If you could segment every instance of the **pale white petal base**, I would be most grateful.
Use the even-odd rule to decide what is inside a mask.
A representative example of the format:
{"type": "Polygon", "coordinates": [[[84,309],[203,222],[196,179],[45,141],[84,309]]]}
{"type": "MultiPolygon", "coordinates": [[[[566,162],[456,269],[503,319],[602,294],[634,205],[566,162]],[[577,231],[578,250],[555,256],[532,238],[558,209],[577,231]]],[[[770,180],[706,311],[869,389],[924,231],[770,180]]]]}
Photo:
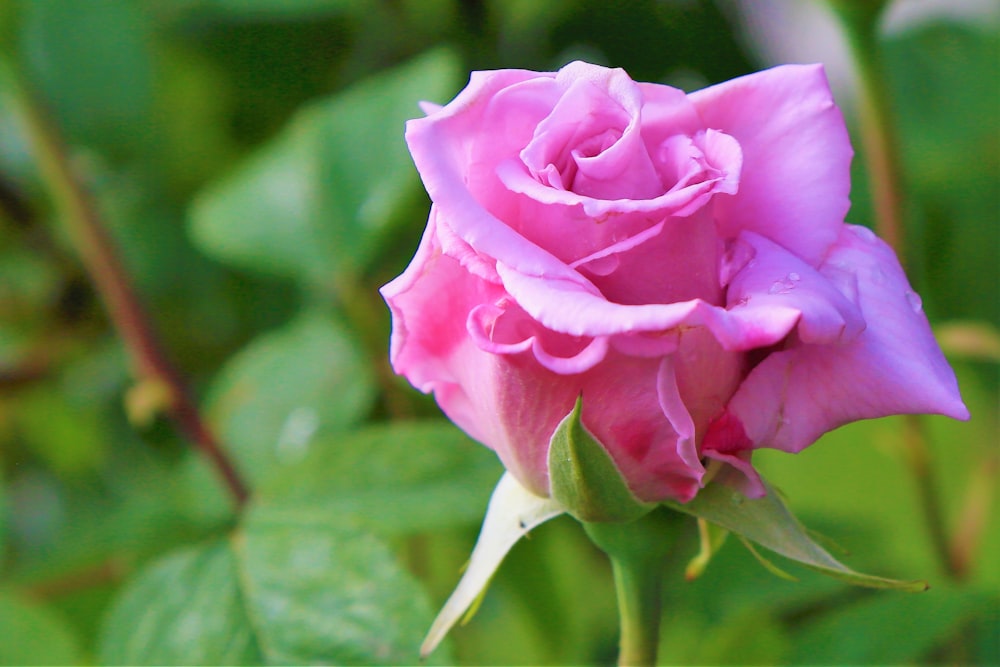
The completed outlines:
{"type": "Polygon", "coordinates": [[[469,564],[458,585],[435,620],[421,648],[421,656],[425,657],[433,651],[448,632],[465,613],[485,589],[506,555],[514,545],[533,528],[565,512],[564,508],[554,499],[539,497],[528,491],[509,473],[505,473],[492,494],[480,534],[471,556],[469,564]]]}

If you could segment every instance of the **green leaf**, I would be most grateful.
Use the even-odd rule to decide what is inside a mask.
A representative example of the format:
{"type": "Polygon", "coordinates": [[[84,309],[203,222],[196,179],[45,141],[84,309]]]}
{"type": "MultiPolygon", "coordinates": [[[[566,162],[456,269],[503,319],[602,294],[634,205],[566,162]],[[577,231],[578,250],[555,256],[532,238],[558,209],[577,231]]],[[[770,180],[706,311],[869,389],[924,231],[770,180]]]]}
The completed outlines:
{"type": "Polygon", "coordinates": [[[503,470],[491,451],[468,438],[450,422],[436,421],[399,422],[368,427],[350,434],[320,439],[304,445],[304,458],[261,488],[258,495],[274,508],[314,506],[332,515],[357,517],[369,527],[383,533],[411,534],[479,521],[484,513],[490,490],[503,470]]]}
{"type": "Polygon", "coordinates": [[[64,475],[77,475],[95,468],[104,461],[108,447],[106,432],[107,427],[98,408],[104,406],[80,405],[55,386],[49,385],[39,385],[19,397],[16,413],[16,424],[25,443],[56,473],[64,475]]]}
{"type": "Polygon", "coordinates": [[[32,79],[53,107],[61,126],[74,141],[98,142],[104,146],[129,150],[142,147],[150,136],[149,114],[153,93],[150,23],[139,4],[114,0],[47,0],[21,3],[21,49],[32,79]],[[114,35],[115,39],[101,39],[99,35],[114,35]]]}
{"type": "Polygon", "coordinates": [[[765,498],[750,500],[731,487],[716,482],[701,490],[695,499],[685,504],[671,502],[663,503],[674,509],[709,521],[808,567],[855,585],[916,591],[926,590],[927,584],[921,581],[900,581],[858,573],[842,564],[812,540],[808,533],[787,508],[777,492],[768,486],[765,498]]]}
{"type": "Polygon", "coordinates": [[[626,522],[634,520],[649,512],[656,505],[644,503],[634,496],[605,447],[586,429],[581,420],[582,398],[578,398],[573,410],[560,422],[550,441],[548,461],[552,497],[564,506],[569,513],[582,522],[626,522]]]}
{"type": "MultiPolygon", "coordinates": [[[[374,536],[349,526],[325,512],[303,506],[295,516],[261,506],[251,513],[233,542],[240,561],[248,609],[269,664],[417,664],[419,643],[432,618],[429,602],[417,583],[402,569],[385,546],[374,536]]],[[[441,658],[445,663],[450,661],[447,651],[441,658]]]]}
{"type": "MultiPolygon", "coordinates": [[[[791,663],[813,665],[817,664],[894,665],[923,663],[928,652],[945,645],[966,622],[987,613],[990,608],[997,608],[998,600],[994,597],[938,586],[920,597],[883,595],[868,597],[850,604],[838,606],[801,627],[797,633],[791,663]]],[[[941,662],[952,662],[944,658],[941,662]]]]}
{"type": "Polygon", "coordinates": [[[82,657],[78,641],[62,619],[43,605],[29,602],[9,592],[0,591],[0,665],[60,665],[80,664],[82,657]]]}
{"type": "Polygon", "coordinates": [[[191,211],[191,232],[196,243],[207,253],[234,264],[298,279],[312,285],[329,286],[339,275],[355,273],[370,263],[393,228],[395,219],[417,195],[417,178],[403,141],[404,121],[419,115],[417,103],[424,99],[443,101],[453,90],[457,69],[455,57],[439,49],[398,68],[371,78],[299,113],[282,133],[227,178],[201,193],[191,211]]]}
{"type": "Polygon", "coordinates": [[[147,567],[125,589],[105,620],[99,647],[99,662],[106,665],[260,664],[262,655],[248,618],[238,580],[236,560],[225,541],[217,541],[210,544],[173,553],[147,567]]]}
{"type": "Polygon", "coordinates": [[[231,538],[172,553],[144,569],[123,591],[105,619],[98,655],[102,664],[416,664],[419,642],[431,619],[430,605],[416,581],[399,566],[389,549],[375,537],[327,513],[303,505],[294,515],[257,505],[231,538]]]}
{"type": "Polygon", "coordinates": [[[242,469],[255,484],[301,458],[310,440],[317,434],[341,432],[361,420],[370,409],[375,393],[371,369],[364,362],[364,354],[350,332],[339,322],[320,313],[313,312],[304,314],[281,330],[263,335],[231,359],[217,377],[209,393],[206,412],[220,439],[234,450],[242,469]]]}
{"type": "Polygon", "coordinates": [[[202,0],[193,7],[200,12],[208,15],[243,20],[273,21],[278,20],[310,20],[348,12],[355,13],[363,11],[366,7],[370,9],[365,0],[202,0]]]}
{"type": "Polygon", "coordinates": [[[695,630],[695,655],[689,658],[689,664],[708,665],[779,665],[785,663],[795,638],[769,610],[756,607],[749,607],[728,615],[724,620],[695,630]]]}

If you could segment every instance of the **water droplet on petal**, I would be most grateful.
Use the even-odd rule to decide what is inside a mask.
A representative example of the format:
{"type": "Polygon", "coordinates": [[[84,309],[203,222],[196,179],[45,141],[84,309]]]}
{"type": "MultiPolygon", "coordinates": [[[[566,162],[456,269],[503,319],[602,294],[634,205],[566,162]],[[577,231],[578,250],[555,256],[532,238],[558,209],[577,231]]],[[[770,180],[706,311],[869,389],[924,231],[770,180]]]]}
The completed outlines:
{"type": "Polygon", "coordinates": [[[788,274],[787,279],[793,282],[798,282],[801,278],[799,274],[794,272],[792,272],[788,274]]]}
{"type": "Polygon", "coordinates": [[[915,292],[911,290],[906,290],[906,298],[912,309],[916,313],[921,313],[923,309],[922,306],[922,300],[920,296],[915,292]]]}

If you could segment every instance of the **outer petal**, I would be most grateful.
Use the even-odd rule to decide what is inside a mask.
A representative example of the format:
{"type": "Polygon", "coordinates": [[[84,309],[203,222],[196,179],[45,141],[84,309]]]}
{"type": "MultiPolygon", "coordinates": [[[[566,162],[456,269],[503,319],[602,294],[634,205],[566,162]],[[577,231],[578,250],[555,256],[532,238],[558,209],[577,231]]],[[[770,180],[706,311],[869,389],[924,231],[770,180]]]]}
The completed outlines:
{"type": "Polygon", "coordinates": [[[461,261],[442,252],[435,208],[418,252],[407,271],[381,290],[394,314],[391,358],[395,369],[423,391],[433,392],[442,410],[468,434],[495,450],[507,469],[527,488],[542,496],[548,495],[547,451],[553,431],[581,394],[584,398],[584,422],[609,449],[635,493],[645,500],[688,500],[696,493],[703,470],[695,452],[692,420],[679,394],[672,364],[665,367],[659,359],[636,358],[605,349],[605,343],[598,338],[577,351],[576,358],[556,359],[543,348],[550,343],[533,327],[534,335],[519,340],[516,326],[497,341],[484,340],[489,332],[480,320],[490,315],[491,304],[504,303],[503,288],[469,271],[461,261]],[[561,371],[581,370],[576,374],[559,374],[539,361],[539,350],[545,362],[561,371]],[[480,328],[470,335],[465,324],[480,328]],[[488,352],[479,345],[498,347],[488,352]],[[560,366],[579,364],[577,369],[560,366]]]}
{"type": "Polygon", "coordinates": [[[393,328],[390,344],[390,359],[396,372],[406,376],[415,387],[425,392],[433,390],[436,382],[455,380],[455,374],[451,366],[451,359],[459,347],[466,343],[465,323],[470,310],[480,303],[500,298],[502,288],[470,275],[460,261],[443,253],[436,210],[432,210],[430,217],[416,254],[404,272],[379,290],[393,314],[393,328]],[[439,298],[446,292],[450,298],[439,298]]]}
{"type": "Polygon", "coordinates": [[[606,447],[634,493],[644,501],[658,501],[667,498],[686,502],[696,494],[704,471],[696,455],[692,419],[679,395],[672,367],[658,360],[629,357],[609,351],[602,363],[579,375],[559,375],[545,368],[529,354],[492,354],[476,350],[463,355],[465,402],[441,402],[445,412],[470,433],[495,450],[505,466],[528,488],[541,496],[549,493],[547,460],[549,441],[560,421],[571,410],[578,397],[583,396],[583,422],[606,447]],[[452,408],[457,405],[473,414],[478,432],[469,429],[452,408]]]}
{"type": "Polygon", "coordinates": [[[693,242],[705,227],[686,227],[684,219],[670,222],[675,232],[685,234],[689,243],[675,246],[649,241],[623,254],[622,263],[630,269],[604,277],[595,275],[594,282],[582,286],[579,280],[555,280],[523,274],[499,262],[496,271],[509,293],[527,313],[551,330],[578,336],[616,336],[629,338],[629,344],[618,349],[632,349],[642,355],[635,343],[643,333],[669,343],[661,348],[647,346],[665,353],[673,348],[669,335],[690,327],[706,327],[726,351],[743,351],[770,346],[782,341],[794,329],[805,342],[828,342],[856,337],[866,325],[851,297],[855,288],[852,276],[836,276],[832,280],[766,237],[747,232],[737,239],[723,260],[723,282],[729,282],[725,307],[719,304],[717,276],[706,274],[705,267],[716,267],[715,252],[709,252],[704,243],[693,242]],[[669,263],[683,279],[674,279],[658,288],[664,274],[656,274],[661,263],[669,263]],[[621,273],[635,280],[633,285],[618,286],[614,278],[621,273]],[[744,255],[737,267],[730,266],[733,255],[744,255]],[[631,305],[624,300],[637,296],[641,302],[631,305]],[[631,264],[631,255],[648,261],[631,264]]]}
{"type": "Polygon", "coordinates": [[[503,294],[502,288],[469,273],[457,259],[442,253],[438,230],[436,211],[432,209],[428,224],[416,254],[404,273],[379,290],[392,311],[393,327],[390,343],[390,359],[395,371],[404,376],[417,388],[425,393],[433,392],[443,410],[473,438],[486,442],[491,426],[480,420],[465,388],[469,373],[475,375],[478,366],[488,361],[469,338],[465,326],[468,313],[480,303],[495,301],[503,294]],[[450,298],[440,298],[445,292],[450,298]]]}
{"type": "MultiPolygon", "coordinates": [[[[519,268],[537,275],[548,275],[586,283],[576,272],[549,252],[531,241],[487,210],[470,190],[470,179],[493,179],[496,185],[483,185],[480,189],[503,188],[493,172],[498,156],[477,156],[477,160],[485,160],[486,164],[469,164],[469,153],[479,149],[476,139],[481,139],[481,124],[489,110],[481,100],[477,103],[475,97],[495,95],[495,88],[518,78],[506,70],[491,77],[474,77],[469,87],[454,101],[432,116],[407,122],[406,137],[412,156],[430,197],[454,235],[482,256],[505,259],[519,268]]],[[[523,104],[512,104],[503,121],[511,126],[501,125],[491,135],[491,151],[508,157],[516,154],[532,136],[525,130],[542,119],[544,111],[527,109],[523,104]]],[[[552,84],[552,79],[533,79],[520,82],[519,88],[543,89],[552,84]]],[[[503,92],[510,96],[519,91],[508,89],[503,92]]],[[[535,99],[530,95],[524,94],[525,101],[535,99]]],[[[496,105],[500,100],[494,97],[491,104],[496,105]]],[[[525,76],[538,74],[514,72],[525,76]]]]}
{"type": "Polygon", "coordinates": [[[739,420],[754,447],[771,447],[793,452],[803,449],[824,433],[850,421],[896,414],[937,413],[960,419],[968,418],[968,412],[961,400],[954,375],[934,339],[928,323],[892,250],[865,228],[847,226],[819,271],[846,290],[857,289],[857,301],[868,327],[852,341],[842,344],[798,344],[769,356],[753,370],[735,394],[727,409],[739,420]]]}
{"type": "Polygon", "coordinates": [[[609,301],[593,288],[587,289],[574,280],[557,280],[522,274],[498,262],[497,269],[506,288],[522,308],[547,328],[576,336],[623,336],[633,338],[640,333],[655,336],[672,336],[681,327],[708,327],[726,350],[743,350],[770,345],[784,338],[798,321],[800,313],[792,308],[771,312],[756,312],[749,309],[739,312],[730,312],[701,299],[665,304],[625,305],[609,301]]]}
{"type": "MultiPolygon", "coordinates": [[[[752,251],[752,257],[744,268],[735,275],[727,293],[727,301],[730,308],[738,311],[744,307],[758,314],[758,319],[766,319],[769,313],[777,313],[779,318],[790,309],[800,313],[796,331],[799,340],[806,343],[826,343],[847,341],[856,337],[867,327],[861,311],[853,301],[838,290],[837,285],[811,266],[778,245],[757,234],[746,232],[735,243],[746,243],[752,251]]],[[[846,286],[855,287],[851,281],[837,281],[846,282],[846,286]]]]}
{"type": "Polygon", "coordinates": [[[633,493],[643,501],[654,502],[669,498],[683,502],[691,499],[697,493],[704,470],[696,455],[693,420],[680,396],[673,362],[669,356],[660,361],[653,359],[641,359],[608,353],[608,360],[583,376],[581,390],[583,401],[583,423],[608,450],[633,493]]]}
{"type": "Polygon", "coordinates": [[[834,103],[822,66],[789,65],[742,77],[693,93],[689,97],[699,111],[706,127],[721,130],[738,140],[743,152],[743,167],[739,191],[735,196],[715,198],[715,208],[721,231],[729,238],[744,230],[754,231],[769,238],[814,265],[818,265],[830,245],[835,241],[849,205],[851,145],[841,114],[834,103]]]}
{"type": "Polygon", "coordinates": [[[381,289],[394,317],[390,356],[394,369],[422,391],[433,392],[441,410],[469,435],[495,450],[505,465],[527,488],[544,497],[548,492],[546,453],[548,441],[558,421],[569,411],[579,393],[578,381],[559,383],[558,378],[527,355],[500,355],[481,350],[466,329],[469,314],[482,305],[501,301],[504,289],[468,271],[459,260],[442,252],[435,209],[414,260],[403,274],[381,289]]]}

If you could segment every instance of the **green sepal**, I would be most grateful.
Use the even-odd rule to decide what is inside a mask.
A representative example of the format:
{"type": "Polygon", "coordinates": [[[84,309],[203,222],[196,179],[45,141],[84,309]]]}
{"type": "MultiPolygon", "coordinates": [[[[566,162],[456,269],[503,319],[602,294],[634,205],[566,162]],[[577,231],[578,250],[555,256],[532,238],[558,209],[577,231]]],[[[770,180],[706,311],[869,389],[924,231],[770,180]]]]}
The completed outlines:
{"type": "Polygon", "coordinates": [[[581,522],[631,522],[646,514],[657,506],[652,503],[644,503],[633,494],[606,449],[586,428],[581,421],[582,397],[577,400],[573,409],[559,424],[551,438],[548,459],[551,497],[565,507],[569,513],[581,522]]]}
{"type": "Polygon", "coordinates": [[[689,562],[685,570],[685,579],[691,581],[701,576],[704,572],[712,558],[726,541],[729,531],[699,517],[697,520],[699,541],[699,552],[689,562]]]}
{"type": "Polygon", "coordinates": [[[928,589],[926,582],[896,580],[859,573],[842,564],[812,539],[809,533],[787,508],[778,492],[765,483],[767,495],[759,499],[748,499],[738,491],[724,484],[714,483],[703,488],[694,499],[688,503],[664,502],[665,506],[711,522],[763,547],[812,569],[854,585],[876,588],[896,589],[917,592],[928,589]]]}
{"type": "Polygon", "coordinates": [[[511,548],[533,528],[564,513],[564,509],[552,498],[540,497],[525,489],[509,471],[502,476],[494,491],[489,504],[479,537],[471,555],[469,563],[459,583],[436,618],[420,650],[421,657],[425,658],[432,653],[444,637],[457,622],[466,622],[475,611],[492,577],[511,548]]]}

